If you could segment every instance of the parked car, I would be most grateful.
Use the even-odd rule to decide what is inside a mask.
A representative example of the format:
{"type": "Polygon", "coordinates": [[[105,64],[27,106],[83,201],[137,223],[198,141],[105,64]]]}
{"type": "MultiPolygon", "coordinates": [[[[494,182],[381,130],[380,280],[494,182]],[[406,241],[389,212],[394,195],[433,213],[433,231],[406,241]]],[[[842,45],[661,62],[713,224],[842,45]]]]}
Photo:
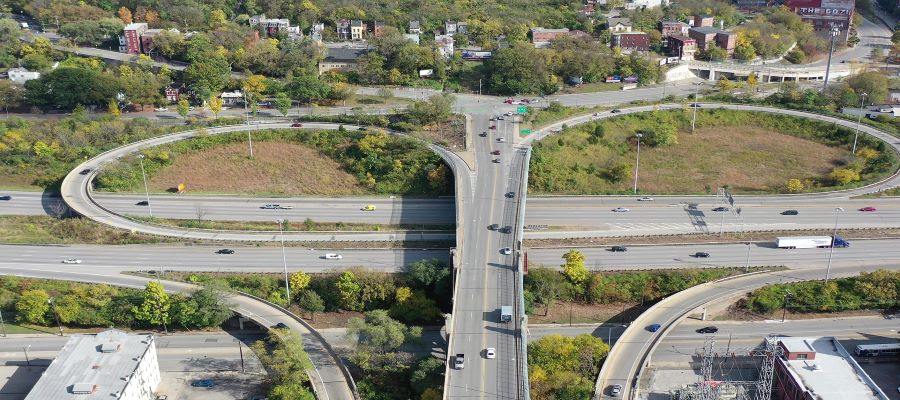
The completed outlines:
{"type": "Polygon", "coordinates": [[[636,200],[639,201],[643,201],[641,202],[650,201],[654,201],[654,198],[650,197],[642,197],[636,200]]]}
{"type": "Polygon", "coordinates": [[[62,263],[67,264],[81,264],[82,262],[82,260],[74,258],[67,258],[62,261],[62,263]]]}
{"type": "Polygon", "coordinates": [[[301,123],[294,123],[289,126],[293,127],[303,127],[303,124],[301,123]]]}
{"type": "Polygon", "coordinates": [[[799,214],[798,210],[786,210],[782,212],[781,211],[781,215],[797,215],[799,214]]]}
{"type": "Polygon", "coordinates": [[[706,252],[697,252],[692,255],[692,256],[696,258],[709,258],[710,256],[710,254],[706,252]]]}
{"type": "Polygon", "coordinates": [[[708,326],[696,330],[697,333],[714,333],[718,332],[718,328],[714,326],[708,326]]]}
{"type": "Polygon", "coordinates": [[[864,212],[873,212],[878,210],[874,207],[868,206],[867,207],[863,207],[859,209],[859,211],[864,212]]]}
{"type": "Polygon", "coordinates": [[[495,348],[489,348],[486,348],[485,353],[486,358],[489,359],[494,359],[496,356],[496,352],[495,348]]]}
{"type": "Polygon", "coordinates": [[[611,210],[614,212],[627,212],[631,211],[627,208],[623,207],[617,207],[611,210]]]}
{"type": "Polygon", "coordinates": [[[496,155],[500,155],[501,151],[500,153],[500,150],[495,150],[491,152],[491,154],[496,155]]]}
{"type": "Polygon", "coordinates": [[[657,332],[661,327],[661,325],[659,324],[652,324],[648,326],[647,325],[647,330],[651,332],[657,332]]]}
{"type": "Polygon", "coordinates": [[[724,207],[720,206],[721,207],[716,207],[712,209],[712,211],[717,212],[724,212],[729,211],[729,209],[728,207],[724,207]]]}
{"type": "Polygon", "coordinates": [[[505,255],[509,255],[512,254],[511,248],[507,247],[502,249],[501,250],[500,252],[505,255]]]}
{"type": "Polygon", "coordinates": [[[162,107],[158,108],[155,108],[154,111],[157,112],[164,112],[168,111],[168,108],[166,107],[162,107]]]}
{"type": "Polygon", "coordinates": [[[211,388],[215,386],[215,382],[211,379],[202,379],[200,380],[196,380],[191,383],[191,387],[196,387],[211,388]]]}
{"type": "Polygon", "coordinates": [[[621,395],[622,391],[622,385],[616,384],[611,386],[610,391],[610,395],[613,397],[618,397],[621,395]]]}
{"type": "Polygon", "coordinates": [[[12,196],[8,195],[2,195],[4,196],[0,196],[0,200],[8,201],[12,199],[12,196]]]}
{"type": "Polygon", "coordinates": [[[627,247],[623,246],[612,246],[610,249],[611,252],[625,252],[627,251],[627,247]]]}
{"type": "Polygon", "coordinates": [[[142,200],[135,203],[135,205],[140,206],[148,206],[149,204],[150,203],[146,200],[142,200]]]}
{"type": "Polygon", "coordinates": [[[341,260],[342,258],[342,256],[340,254],[328,253],[324,255],[324,259],[329,260],[341,260]]]}
{"type": "Polygon", "coordinates": [[[216,251],[216,254],[233,254],[236,252],[232,249],[227,249],[221,249],[216,251]]]}

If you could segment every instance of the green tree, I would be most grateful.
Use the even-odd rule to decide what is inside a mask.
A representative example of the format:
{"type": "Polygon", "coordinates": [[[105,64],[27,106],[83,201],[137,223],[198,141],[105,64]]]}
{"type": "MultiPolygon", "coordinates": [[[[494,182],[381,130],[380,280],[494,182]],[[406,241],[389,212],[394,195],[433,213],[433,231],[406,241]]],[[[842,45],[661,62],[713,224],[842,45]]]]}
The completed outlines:
{"type": "Polygon", "coordinates": [[[143,299],[140,305],[131,308],[137,320],[156,325],[169,323],[171,319],[169,311],[171,304],[169,297],[164,288],[160,283],[153,281],[149,281],[142,294],[143,299]]]}
{"type": "Polygon", "coordinates": [[[297,101],[302,104],[308,104],[308,103],[324,99],[329,95],[329,85],[313,75],[308,74],[294,77],[285,87],[285,89],[292,99],[297,101]]]}
{"type": "Polygon", "coordinates": [[[297,304],[300,308],[310,313],[314,323],[315,320],[315,314],[324,311],[325,307],[323,299],[314,291],[310,290],[304,290],[300,295],[298,299],[297,304]]]}
{"type": "Polygon", "coordinates": [[[15,304],[18,321],[42,325],[45,323],[45,317],[50,308],[49,299],[50,298],[46,291],[38,289],[28,290],[22,292],[15,304]]]}
{"type": "Polygon", "coordinates": [[[335,288],[337,289],[340,299],[340,307],[345,310],[352,311],[360,311],[362,304],[360,300],[361,288],[354,273],[350,271],[344,271],[339,277],[335,284],[335,288]]]}
{"type": "Polygon", "coordinates": [[[861,179],[860,174],[856,171],[852,169],[848,168],[835,168],[830,174],[830,178],[836,183],[840,185],[845,185],[850,183],[861,179]]]}
{"type": "Polygon", "coordinates": [[[228,81],[231,72],[231,68],[227,60],[222,57],[216,55],[208,54],[207,57],[203,57],[196,61],[191,62],[184,72],[184,78],[190,84],[194,86],[201,86],[213,93],[219,93],[225,86],[228,81]]]}
{"type": "Polygon", "coordinates": [[[190,106],[186,98],[183,98],[178,101],[177,106],[177,111],[179,115],[183,118],[186,118],[188,114],[190,107],[190,106]]]}
{"type": "Polygon", "coordinates": [[[727,59],[728,55],[726,50],[714,44],[710,44],[705,53],[706,58],[711,61],[722,61],[727,59]]]}
{"type": "Polygon", "coordinates": [[[526,290],[532,293],[536,302],[544,306],[544,315],[546,316],[550,307],[564,292],[566,283],[564,277],[556,271],[548,268],[530,268],[525,283],[526,290]]]}
{"type": "Polygon", "coordinates": [[[885,75],[879,72],[871,71],[873,72],[866,72],[847,78],[846,83],[858,94],[867,93],[869,103],[881,103],[886,101],[888,96],[889,81],[885,75]]]}
{"type": "Polygon", "coordinates": [[[114,100],[110,100],[107,106],[107,110],[109,114],[115,117],[119,117],[121,115],[121,111],[119,108],[118,102],[114,100]]]}
{"type": "Polygon", "coordinates": [[[398,300],[390,310],[390,315],[394,318],[410,324],[424,324],[436,321],[439,317],[441,313],[434,300],[425,295],[423,291],[413,291],[409,297],[403,300],[398,300]]]}
{"type": "Polygon", "coordinates": [[[376,350],[380,352],[384,352],[396,350],[408,340],[416,339],[421,336],[421,328],[408,328],[404,324],[389,317],[386,310],[373,310],[365,313],[365,318],[353,318],[348,321],[347,336],[359,346],[376,350]]]}
{"type": "Polygon", "coordinates": [[[790,193],[801,193],[804,189],[804,185],[799,179],[793,178],[787,181],[785,186],[787,191],[790,193]]]}
{"type": "Polygon", "coordinates": [[[566,261],[562,266],[565,275],[574,285],[581,285],[587,281],[589,274],[585,265],[585,257],[580,251],[574,250],[570,250],[561,257],[566,261]]]}
{"type": "Polygon", "coordinates": [[[289,111],[292,105],[292,101],[288,95],[284,92],[279,92],[276,96],[275,101],[275,105],[277,110],[282,113],[283,117],[287,117],[289,111]]]}
{"type": "Polygon", "coordinates": [[[124,26],[120,20],[115,18],[106,18],[99,20],[86,20],[68,23],[61,26],[59,32],[60,34],[69,38],[79,44],[89,45],[95,47],[100,46],[103,42],[121,32],[124,26]]]}
{"type": "Polygon", "coordinates": [[[444,361],[435,357],[425,357],[416,364],[412,371],[410,379],[410,383],[415,393],[422,395],[427,389],[440,387],[443,383],[444,379],[445,363],[444,361]]]}
{"type": "Polygon", "coordinates": [[[29,103],[41,106],[58,106],[67,110],[73,109],[78,105],[106,105],[108,101],[114,98],[119,90],[118,82],[111,76],[89,69],[62,66],[44,74],[38,79],[28,81],[25,86],[26,90],[25,97],[29,103]]]}
{"type": "Polygon", "coordinates": [[[446,121],[452,114],[452,108],[455,102],[455,96],[448,94],[437,94],[432,96],[426,101],[417,101],[407,108],[407,114],[414,120],[423,125],[446,121]]]}
{"type": "MultiPolygon", "coordinates": [[[[233,315],[232,304],[228,303],[223,292],[217,288],[205,286],[191,294],[189,301],[194,310],[183,318],[181,325],[190,328],[201,328],[216,327],[221,325],[229,318],[233,315]]],[[[179,313],[173,310],[172,314],[177,317],[179,313]]]]}
{"type": "Polygon", "coordinates": [[[147,104],[158,104],[163,100],[162,93],[163,86],[168,83],[166,78],[153,74],[152,72],[139,69],[134,71],[130,66],[125,65],[120,67],[120,72],[119,81],[123,91],[127,100],[135,104],[140,105],[141,109],[147,104]]]}
{"type": "Polygon", "coordinates": [[[269,373],[273,386],[269,394],[273,398],[288,400],[310,398],[300,390],[302,385],[309,380],[307,372],[314,368],[307,354],[303,349],[303,341],[298,333],[284,329],[277,329],[270,332],[266,341],[257,341],[251,347],[269,373]]]}
{"type": "Polygon", "coordinates": [[[437,259],[427,259],[414,262],[406,267],[408,276],[422,288],[430,288],[447,279],[450,273],[449,268],[441,261],[437,259]]]}
{"type": "Polygon", "coordinates": [[[8,80],[0,80],[0,106],[4,111],[8,112],[9,108],[13,108],[19,106],[23,97],[22,91],[8,80]]]}

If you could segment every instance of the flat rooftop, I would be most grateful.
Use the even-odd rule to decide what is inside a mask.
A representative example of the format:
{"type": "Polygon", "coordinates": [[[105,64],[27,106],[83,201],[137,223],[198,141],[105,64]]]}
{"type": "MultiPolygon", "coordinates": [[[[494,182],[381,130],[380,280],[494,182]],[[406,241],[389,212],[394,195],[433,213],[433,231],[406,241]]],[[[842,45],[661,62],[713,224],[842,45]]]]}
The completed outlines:
{"type": "Polygon", "coordinates": [[[116,393],[121,393],[129,382],[128,376],[135,370],[154,340],[152,335],[132,335],[116,330],[109,330],[96,334],[77,335],[72,336],[29,393],[24,400],[68,400],[73,399],[84,400],[117,399],[116,393]]]}
{"type": "Polygon", "coordinates": [[[843,348],[833,337],[815,337],[813,338],[796,338],[780,339],[786,347],[791,346],[801,349],[795,351],[808,351],[803,349],[809,346],[816,352],[815,360],[780,360],[788,366],[790,371],[811,393],[818,400],[876,400],[880,398],[875,394],[878,389],[868,385],[865,379],[855,367],[855,362],[843,348]]]}

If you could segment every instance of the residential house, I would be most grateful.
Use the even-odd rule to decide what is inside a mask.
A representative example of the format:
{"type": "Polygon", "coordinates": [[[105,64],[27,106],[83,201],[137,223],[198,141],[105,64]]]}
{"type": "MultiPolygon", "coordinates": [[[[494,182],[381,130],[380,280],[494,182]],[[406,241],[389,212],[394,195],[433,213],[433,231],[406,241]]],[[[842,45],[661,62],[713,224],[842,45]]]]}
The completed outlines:
{"type": "Polygon", "coordinates": [[[816,31],[823,32],[831,31],[832,27],[837,27],[843,34],[845,41],[851,25],[854,12],[855,0],[785,0],[784,5],[801,17],[803,21],[811,24],[816,31]]]}
{"type": "Polygon", "coordinates": [[[729,55],[733,55],[736,44],[736,34],[732,32],[728,32],[714,27],[694,27],[689,30],[689,37],[695,40],[697,49],[701,51],[705,51],[709,49],[710,44],[715,44],[719,47],[725,49],[729,55]]]}
{"type": "Polygon", "coordinates": [[[173,84],[168,86],[164,89],[164,93],[166,98],[169,103],[175,103],[179,102],[182,97],[187,91],[187,87],[183,84],[173,84]]]}
{"type": "Polygon", "coordinates": [[[626,0],[624,7],[627,10],[644,9],[658,7],[664,4],[668,5],[668,1],[660,0],[626,0]]]}
{"type": "Polygon", "coordinates": [[[649,35],[643,32],[624,32],[620,33],[613,33],[611,39],[612,48],[620,48],[624,53],[639,52],[645,52],[649,51],[649,35]]]}
{"type": "Polygon", "coordinates": [[[551,41],[559,37],[564,36],[569,34],[569,28],[555,29],[548,29],[540,27],[531,28],[530,34],[535,48],[544,48],[549,47],[551,41]]]}
{"type": "Polygon", "coordinates": [[[220,96],[224,105],[228,106],[232,106],[245,103],[244,102],[243,94],[240,90],[236,90],[232,92],[223,92],[220,96]]]}
{"type": "Polygon", "coordinates": [[[128,52],[126,37],[125,38],[124,34],[118,36],[118,50],[120,53],[124,53],[128,52]]]}
{"type": "Polygon", "coordinates": [[[141,47],[140,37],[148,28],[147,23],[132,23],[124,26],[124,40],[127,53],[132,54],[142,54],[141,47]]]}
{"type": "Polygon", "coordinates": [[[589,17],[594,15],[596,11],[595,9],[595,5],[593,4],[584,4],[580,10],[579,9],[579,14],[583,16],[589,17]]]}
{"type": "Polygon", "coordinates": [[[458,29],[458,23],[455,21],[445,21],[444,32],[445,35],[451,35],[451,36],[456,34],[458,29]]]}
{"type": "Polygon", "coordinates": [[[327,48],[327,52],[325,58],[318,63],[319,75],[333,70],[345,72],[350,71],[355,71],[358,66],[358,62],[359,58],[368,53],[369,49],[366,47],[342,46],[344,47],[331,47],[327,48]]]}
{"type": "Polygon", "coordinates": [[[607,19],[607,28],[611,33],[632,32],[632,23],[630,18],[618,17],[611,17],[607,19]]]}
{"type": "Polygon", "coordinates": [[[16,84],[23,85],[28,81],[40,78],[41,74],[40,72],[30,71],[24,68],[12,68],[7,71],[8,79],[16,84]]]}
{"type": "Polygon", "coordinates": [[[350,40],[363,40],[364,35],[367,29],[367,25],[361,20],[352,20],[350,24],[350,40]]]}
{"type": "MultiPolygon", "coordinates": [[[[143,53],[150,55],[154,52],[155,48],[153,42],[155,37],[167,30],[161,29],[148,29],[140,36],[140,41],[143,53]]],[[[174,28],[167,31],[176,34],[181,35],[180,31],[174,28]]]]}
{"type": "Polygon", "coordinates": [[[697,48],[697,43],[694,39],[681,35],[671,35],[666,38],[666,48],[669,55],[675,57],[679,57],[679,59],[685,61],[694,59],[697,48]]]}
{"type": "Polygon", "coordinates": [[[457,23],[457,33],[462,34],[468,34],[468,27],[467,22],[466,22],[461,21],[457,23]]]}
{"type": "Polygon", "coordinates": [[[312,25],[310,31],[310,35],[311,39],[317,42],[322,42],[323,38],[324,28],[324,23],[317,22],[312,25]]]}
{"type": "Polygon", "coordinates": [[[890,90],[889,93],[889,101],[892,103],[900,103],[900,90],[890,90]]]}
{"type": "Polygon", "coordinates": [[[404,37],[418,45],[420,44],[420,35],[417,33],[406,33],[408,34],[404,34],[404,37]]]}
{"type": "Polygon", "coordinates": [[[435,45],[440,55],[446,59],[448,59],[453,55],[454,51],[454,39],[452,35],[435,35],[435,40],[434,38],[435,45]]]}
{"type": "Polygon", "coordinates": [[[408,29],[408,33],[413,34],[421,34],[421,30],[420,23],[418,20],[414,20],[409,22],[408,29]]]}
{"type": "Polygon", "coordinates": [[[683,22],[679,21],[659,21],[659,30],[661,31],[662,37],[666,37],[674,35],[678,35],[685,36],[688,34],[689,25],[683,22]]]}
{"type": "MultiPolygon", "coordinates": [[[[269,19],[263,14],[249,17],[249,23],[250,27],[257,28],[264,32],[268,37],[272,37],[276,36],[280,33],[290,33],[289,28],[290,24],[288,19],[280,18],[282,19],[269,19]]],[[[299,31],[299,26],[293,31],[299,31]]]]}
{"type": "Polygon", "coordinates": [[[336,32],[339,39],[344,40],[350,40],[351,36],[351,22],[345,19],[341,19],[336,22],[336,32]]]}
{"type": "Polygon", "coordinates": [[[376,37],[380,36],[383,32],[384,31],[385,23],[382,21],[374,21],[372,25],[371,30],[372,35],[376,37]]]}
{"type": "Polygon", "coordinates": [[[708,15],[694,15],[692,22],[692,27],[712,27],[714,24],[714,16],[708,15]]]}

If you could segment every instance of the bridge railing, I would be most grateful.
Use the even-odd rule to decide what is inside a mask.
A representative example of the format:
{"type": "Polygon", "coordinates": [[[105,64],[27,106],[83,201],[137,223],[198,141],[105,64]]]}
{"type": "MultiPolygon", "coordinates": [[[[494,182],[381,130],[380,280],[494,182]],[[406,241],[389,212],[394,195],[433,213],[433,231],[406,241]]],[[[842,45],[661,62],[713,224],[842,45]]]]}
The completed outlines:
{"type": "Polygon", "coordinates": [[[517,342],[519,355],[517,359],[520,376],[519,382],[520,386],[521,399],[530,399],[530,387],[528,370],[527,347],[528,340],[527,335],[527,316],[525,311],[524,294],[524,278],[526,265],[525,263],[523,243],[524,233],[524,218],[527,196],[529,169],[531,154],[531,147],[527,146],[525,150],[521,172],[519,200],[516,214],[517,244],[518,249],[517,266],[516,297],[517,297],[516,312],[518,328],[517,342]]]}

